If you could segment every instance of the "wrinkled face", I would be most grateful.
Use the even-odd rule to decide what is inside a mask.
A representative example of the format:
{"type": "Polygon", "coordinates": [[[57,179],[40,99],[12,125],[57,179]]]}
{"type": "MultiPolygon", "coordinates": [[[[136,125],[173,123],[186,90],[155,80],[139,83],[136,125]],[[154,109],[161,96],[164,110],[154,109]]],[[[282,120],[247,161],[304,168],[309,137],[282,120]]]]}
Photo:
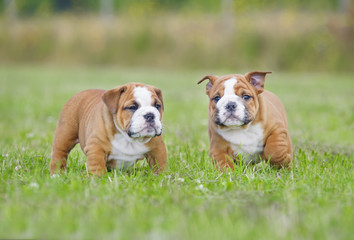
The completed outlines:
{"type": "Polygon", "coordinates": [[[162,117],[162,107],[163,109],[162,95],[160,90],[151,86],[140,84],[128,84],[119,88],[111,90],[105,93],[106,97],[103,95],[103,99],[113,115],[116,126],[128,134],[128,136],[132,138],[148,138],[161,135],[162,131],[162,125],[161,121],[162,117]],[[112,101],[117,103],[118,107],[115,107],[116,111],[111,111],[109,104],[110,100],[106,99],[116,99],[112,101]],[[110,94],[114,97],[108,97],[110,94]],[[112,93],[108,92],[113,91],[112,93]]]}
{"type": "Polygon", "coordinates": [[[133,91],[134,101],[129,105],[128,103],[122,110],[128,111],[132,113],[132,115],[129,128],[127,132],[129,136],[133,138],[144,137],[153,137],[157,135],[161,135],[162,129],[160,110],[161,110],[161,104],[156,96],[153,98],[153,92],[149,91],[146,87],[136,87],[133,91]]]}
{"type": "Polygon", "coordinates": [[[214,82],[213,86],[207,92],[210,98],[209,111],[211,116],[211,120],[220,128],[230,127],[231,128],[247,127],[248,124],[253,121],[258,110],[258,101],[257,92],[253,86],[241,75],[234,75],[227,77],[223,77],[214,82]]]}

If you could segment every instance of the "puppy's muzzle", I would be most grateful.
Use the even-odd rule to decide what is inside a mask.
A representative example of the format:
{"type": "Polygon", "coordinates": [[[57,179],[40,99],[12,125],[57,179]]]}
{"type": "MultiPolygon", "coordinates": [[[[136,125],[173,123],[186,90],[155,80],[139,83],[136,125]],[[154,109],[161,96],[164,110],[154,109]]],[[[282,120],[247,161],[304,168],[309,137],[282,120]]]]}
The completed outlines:
{"type": "Polygon", "coordinates": [[[152,111],[145,109],[148,110],[142,113],[143,114],[136,113],[135,119],[131,121],[131,125],[128,130],[127,132],[128,136],[133,138],[148,137],[152,137],[161,135],[161,124],[159,120],[159,113],[155,113],[153,109],[152,111]]]}

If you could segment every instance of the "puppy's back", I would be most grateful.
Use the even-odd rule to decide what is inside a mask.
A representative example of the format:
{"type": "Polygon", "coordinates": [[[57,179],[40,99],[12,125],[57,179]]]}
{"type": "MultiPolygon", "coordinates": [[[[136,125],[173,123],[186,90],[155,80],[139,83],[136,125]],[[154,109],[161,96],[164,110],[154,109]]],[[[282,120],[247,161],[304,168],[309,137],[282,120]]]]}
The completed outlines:
{"type": "Polygon", "coordinates": [[[263,99],[266,106],[270,111],[266,111],[269,113],[271,113],[271,116],[267,116],[271,119],[274,119],[281,120],[286,128],[287,128],[287,120],[286,111],[284,106],[279,98],[273,93],[269,91],[265,90],[261,95],[263,99]]]}
{"type": "Polygon", "coordinates": [[[64,106],[61,113],[61,117],[63,114],[77,118],[81,118],[83,113],[88,111],[86,110],[88,109],[92,109],[93,105],[97,105],[101,100],[101,97],[105,91],[100,89],[91,89],[83,91],[82,91],[76,94],[67,101],[64,106]]]}

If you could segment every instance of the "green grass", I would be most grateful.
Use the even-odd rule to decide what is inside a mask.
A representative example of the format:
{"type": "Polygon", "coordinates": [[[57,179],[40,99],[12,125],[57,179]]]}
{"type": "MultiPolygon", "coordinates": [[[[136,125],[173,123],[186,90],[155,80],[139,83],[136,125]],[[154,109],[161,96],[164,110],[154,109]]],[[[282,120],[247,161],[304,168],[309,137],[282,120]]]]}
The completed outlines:
{"type": "MultiPolygon", "coordinates": [[[[237,165],[233,172],[222,174],[214,169],[208,157],[207,114],[207,98],[204,94],[204,86],[195,85],[199,79],[210,72],[205,71],[193,72],[141,69],[90,68],[20,67],[9,66],[0,68],[0,134],[0,238],[83,239],[302,239],[350,239],[354,232],[353,190],[354,174],[353,169],[354,83],[352,74],[306,74],[274,73],[267,78],[266,88],[276,93],[282,100],[287,109],[290,129],[294,145],[295,160],[292,170],[274,170],[265,163],[253,166],[237,165]],[[145,162],[141,161],[130,172],[112,172],[101,178],[86,178],[85,156],[77,146],[69,156],[68,171],[57,178],[50,178],[48,168],[52,139],[59,113],[66,100],[78,91],[90,88],[110,88],[130,81],[135,81],[156,85],[162,89],[165,101],[164,123],[165,127],[164,138],[168,148],[169,172],[158,176],[153,175],[145,162]]],[[[216,74],[231,73],[227,71],[221,71],[216,74]]]]}

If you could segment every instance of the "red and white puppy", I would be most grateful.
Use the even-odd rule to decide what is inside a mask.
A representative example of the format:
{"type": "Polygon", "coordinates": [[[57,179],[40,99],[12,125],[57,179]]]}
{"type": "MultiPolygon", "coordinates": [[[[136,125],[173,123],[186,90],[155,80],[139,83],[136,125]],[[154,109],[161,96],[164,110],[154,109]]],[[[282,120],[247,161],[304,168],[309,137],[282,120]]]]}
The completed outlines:
{"type": "Polygon", "coordinates": [[[260,157],[266,160],[269,160],[271,164],[278,167],[290,165],[292,160],[292,150],[291,141],[287,127],[287,121],[285,109],[279,99],[271,92],[264,90],[265,77],[268,72],[260,72],[256,71],[242,75],[236,74],[219,77],[214,75],[208,75],[201,79],[198,84],[206,80],[210,80],[206,86],[206,94],[210,97],[209,110],[209,127],[210,155],[214,162],[223,170],[227,168],[234,168],[232,160],[236,160],[237,155],[242,155],[243,158],[249,161],[256,160],[260,157]]]}
{"type": "Polygon", "coordinates": [[[98,175],[106,174],[107,168],[112,168],[125,169],[131,166],[138,160],[146,158],[150,166],[156,173],[165,169],[167,159],[166,148],[161,136],[162,128],[163,100],[161,90],[151,86],[138,83],[130,83],[107,91],[103,90],[87,90],[74,95],[63,107],[54,137],[52,157],[50,164],[50,171],[52,175],[56,172],[58,167],[63,171],[66,167],[66,163],[67,157],[72,148],[79,142],[82,149],[87,156],[87,171],[93,174],[98,175]]]}

